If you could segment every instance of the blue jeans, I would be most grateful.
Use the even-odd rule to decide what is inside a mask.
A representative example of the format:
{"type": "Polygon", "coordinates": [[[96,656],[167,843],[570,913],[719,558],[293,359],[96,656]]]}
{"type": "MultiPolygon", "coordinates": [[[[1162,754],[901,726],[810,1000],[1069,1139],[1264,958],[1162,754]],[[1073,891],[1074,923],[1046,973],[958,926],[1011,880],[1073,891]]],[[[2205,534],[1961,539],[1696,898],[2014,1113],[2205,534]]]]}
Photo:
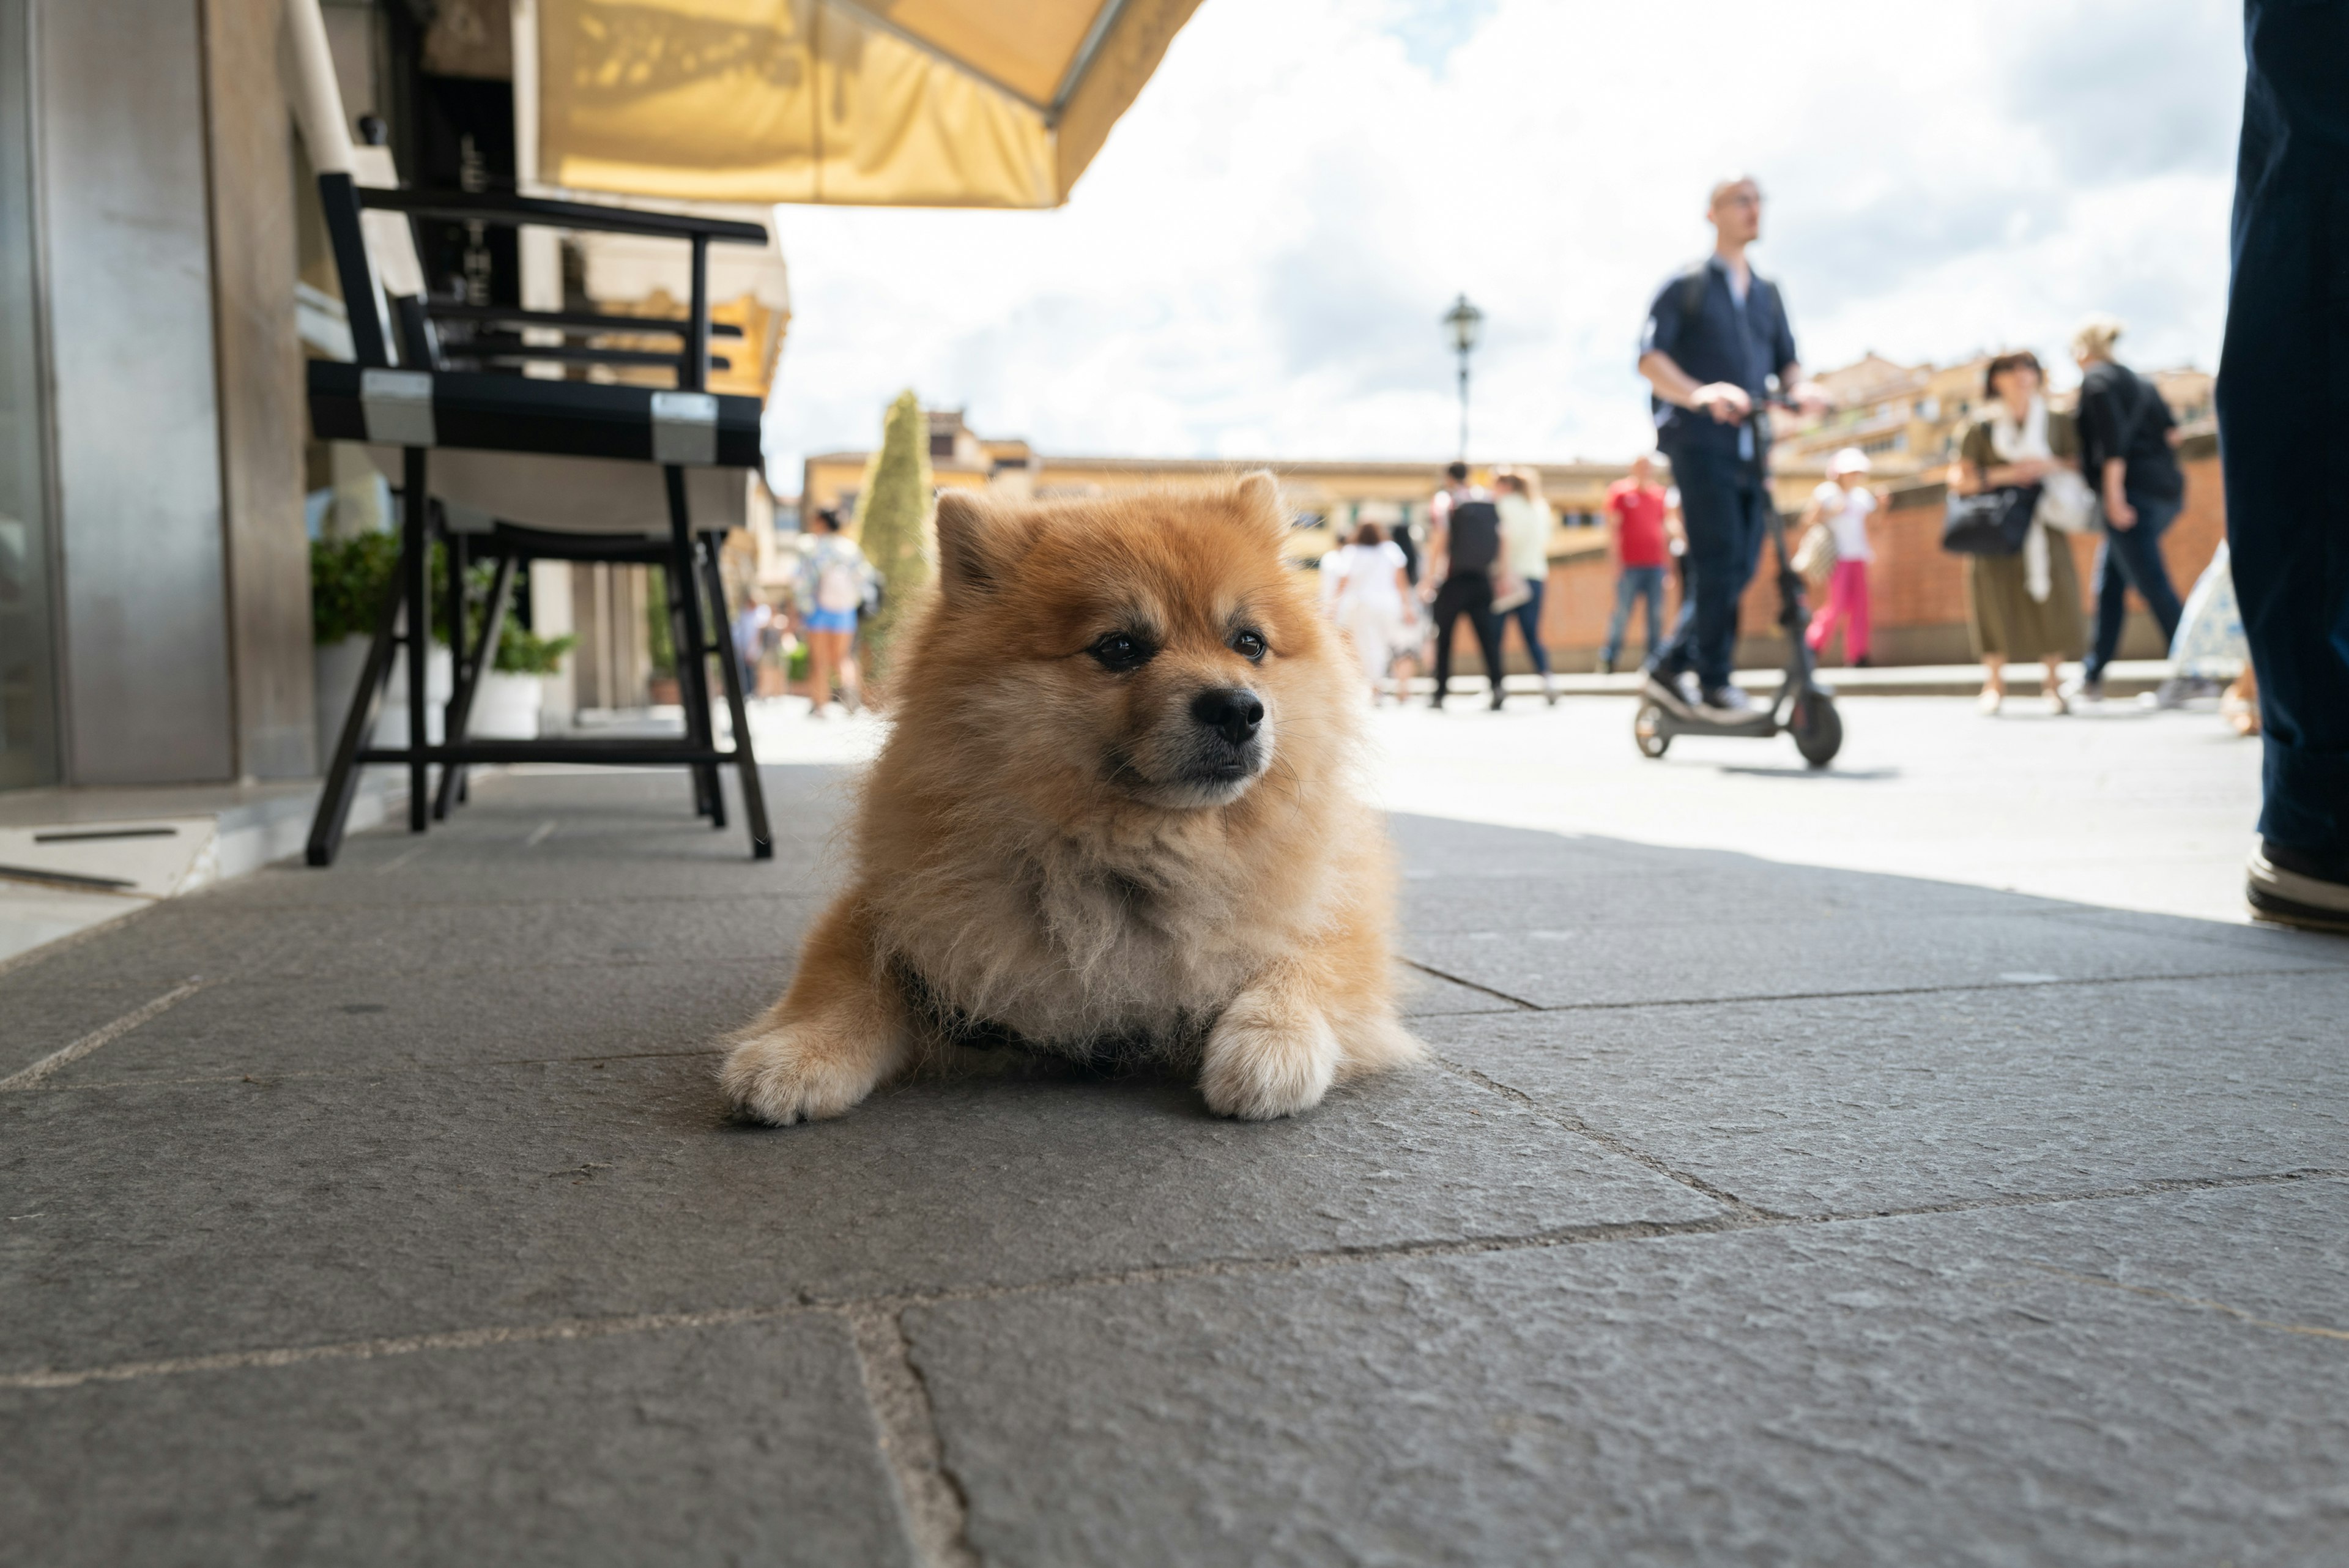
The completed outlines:
{"type": "Polygon", "coordinates": [[[1758,462],[1695,450],[1671,453],[1674,477],[1681,490],[1692,584],[1669,644],[1650,658],[1648,669],[1669,680],[1693,666],[1702,687],[1709,691],[1730,684],[1739,600],[1754,574],[1767,528],[1767,499],[1758,462]]]}
{"type": "Polygon", "coordinates": [[[2087,680],[2097,680],[2114,658],[2123,629],[2127,589],[2135,587],[2160,626],[2165,647],[2174,639],[2183,612],[2180,599],[2170,581],[2158,542],[2179,512],[2180,503],[2175,500],[2151,500],[2131,493],[2128,498],[2137,518],[2129,530],[2106,529],[2099,545],[2095,574],[2096,578],[2096,622],[2093,645],[2083,669],[2087,680]]]}
{"type": "Polygon", "coordinates": [[[2320,861],[2349,866],[2349,517],[2340,503],[2341,422],[2349,406],[2349,332],[2344,332],[2340,276],[2349,259],[2349,135],[2340,109],[2340,82],[2349,78],[2349,7],[2284,0],[2246,0],[2247,83],[2232,230],[2232,272],[2217,395],[2233,576],[2260,688],[2264,753],[2263,837],[2320,861]]]}
{"type": "Polygon", "coordinates": [[[1502,615],[1502,630],[1505,638],[1507,623],[1513,620],[1518,626],[1536,671],[1546,679],[1550,673],[1549,662],[1541,640],[1540,623],[1547,583],[1537,580],[1526,579],[1530,596],[1525,603],[1502,615]]]}
{"type": "Polygon", "coordinates": [[[1615,602],[1601,654],[1602,661],[1611,668],[1619,655],[1635,602],[1644,604],[1647,650],[1651,659],[1662,643],[1666,568],[1661,566],[1627,566],[1620,568],[1617,584],[1615,602]]]}

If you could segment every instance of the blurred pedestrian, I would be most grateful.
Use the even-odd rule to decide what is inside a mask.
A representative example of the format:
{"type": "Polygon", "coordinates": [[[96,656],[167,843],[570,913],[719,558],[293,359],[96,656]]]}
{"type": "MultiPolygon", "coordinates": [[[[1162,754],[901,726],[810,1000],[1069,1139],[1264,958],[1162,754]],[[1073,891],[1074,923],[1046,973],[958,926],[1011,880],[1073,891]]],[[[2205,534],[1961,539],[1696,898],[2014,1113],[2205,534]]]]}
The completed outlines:
{"type": "Polygon", "coordinates": [[[2218,690],[2224,682],[2220,711],[2239,735],[2257,734],[2256,684],[2250,660],[2249,645],[2231,576],[2231,553],[2228,541],[2221,539],[2212,559],[2185,600],[2177,635],[2168,650],[2174,675],[2152,699],[2155,706],[2181,706],[2185,694],[2171,690],[2189,682],[2195,692],[2218,690]]]}
{"type": "MultiPolygon", "coordinates": [[[[2059,682],[2060,662],[2079,656],[2086,638],[2081,592],[2069,543],[2049,537],[2044,525],[2034,519],[2023,548],[2011,555],[1971,555],[1966,557],[1970,622],[1974,650],[1986,673],[1979,705],[1984,714],[1998,714],[2005,699],[2005,668],[2011,659],[2040,660],[2045,669],[2043,689],[2051,713],[2068,711],[2059,682]]],[[[2078,464],[2078,441],[2073,420],[2045,406],[2041,365],[2029,350],[1994,356],[1985,371],[1984,394],[1989,409],[1964,430],[1950,488],[1961,497],[2007,487],[2040,485],[2053,472],[2078,464]]]]}
{"type": "MultiPolygon", "coordinates": [[[[1415,607],[1404,555],[1376,522],[1361,522],[1346,544],[1324,555],[1320,564],[1321,597],[1325,611],[1350,637],[1374,705],[1381,695],[1396,653],[1414,636],[1415,607]]],[[[1399,685],[1395,693],[1398,703],[1404,694],[1399,685]]]]}
{"type": "Polygon", "coordinates": [[[2077,414],[2082,472],[2100,499],[2106,529],[2094,570],[2096,580],[2096,618],[2094,640],[2077,692],[2093,701],[2102,698],[2105,671],[2116,652],[2124,625],[2127,592],[2133,587],[2157,619],[2165,646],[2176,636],[2182,607],[2159,548],[2159,541],[2181,508],[2185,483],[2172,448],[2177,435],[2168,409],[2155,388],[2111,357],[2123,324],[2100,316],[2085,323],[2074,337],[2074,354],[2084,373],[2077,414]]]}
{"type": "Polygon", "coordinates": [[[1634,604],[1644,605],[1646,655],[1651,660],[1664,643],[1665,570],[1672,556],[1668,512],[1671,494],[1653,482],[1654,464],[1649,453],[1634,457],[1628,476],[1609,486],[1603,504],[1618,562],[1615,601],[1597,668],[1601,674],[1614,673],[1634,604]]]}
{"type": "Polygon", "coordinates": [[[1458,619],[1464,614],[1471,621],[1488,675],[1489,709],[1504,706],[1500,621],[1493,610],[1493,568],[1500,557],[1499,514],[1487,492],[1469,483],[1466,464],[1455,462],[1447,471],[1447,486],[1439,497],[1427,544],[1427,568],[1419,592],[1431,604],[1435,640],[1433,708],[1442,709],[1449,682],[1453,639],[1458,619]]]}
{"type": "Polygon", "coordinates": [[[1756,566],[1766,530],[1768,424],[1760,415],[1775,378],[1778,396],[1814,410],[1826,406],[1818,389],[1804,380],[1784,303],[1775,286],[1752,272],[1745,252],[1760,235],[1763,196],[1754,180],[1744,176],[1717,182],[1711,193],[1707,216],[1716,232],[1716,250],[1705,262],[1668,281],[1651,305],[1637,366],[1651,384],[1659,445],[1669,454],[1682,499],[1692,590],[1669,643],[1648,661],[1650,698],[1677,707],[1697,704],[1734,714],[1751,707],[1750,699],[1731,681],[1737,604],[1756,566]],[[1693,673],[1695,690],[1683,690],[1682,677],[1693,673]]]}
{"type": "Polygon", "coordinates": [[[732,639],[744,691],[750,696],[758,695],[757,670],[765,649],[765,637],[775,612],[765,601],[753,595],[748,597],[732,622],[732,639]]]}
{"type": "Polygon", "coordinates": [[[845,536],[838,511],[826,507],[816,512],[811,541],[801,558],[797,585],[802,626],[809,647],[809,689],[812,717],[823,717],[836,683],[845,710],[854,713],[862,703],[861,679],[853,647],[860,616],[877,589],[879,578],[855,542],[845,536]]]}
{"type": "Polygon", "coordinates": [[[1802,521],[1805,527],[1824,524],[1834,545],[1835,563],[1828,578],[1826,599],[1806,628],[1806,643],[1815,656],[1824,651],[1839,620],[1843,624],[1845,662],[1853,667],[1869,666],[1872,631],[1868,568],[1874,558],[1867,524],[1880,504],[1877,495],[1863,483],[1872,468],[1869,458],[1857,447],[1837,451],[1828,463],[1828,477],[1815,491],[1802,521]]]}
{"type": "Polygon", "coordinates": [[[1503,544],[1502,566],[1512,582],[1522,588],[1502,618],[1504,641],[1509,620],[1516,624],[1548,703],[1556,705],[1557,691],[1548,657],[1541,639],[1541,621],[1548,569],[1548,548],[1555,520],[1541,489],[1539,471],[1522,466],[1503,470],[1495,479],[1503,544]]]}

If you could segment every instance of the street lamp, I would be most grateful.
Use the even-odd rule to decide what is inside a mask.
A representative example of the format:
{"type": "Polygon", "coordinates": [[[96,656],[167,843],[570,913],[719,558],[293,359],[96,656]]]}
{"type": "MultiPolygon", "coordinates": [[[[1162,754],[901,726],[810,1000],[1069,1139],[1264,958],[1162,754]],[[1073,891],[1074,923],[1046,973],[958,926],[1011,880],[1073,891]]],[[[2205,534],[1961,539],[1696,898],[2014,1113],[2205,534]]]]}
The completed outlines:
{"type": "Polygon", "coordinates": [[[1468,448],[1469,357],[1477,341],[1484,317],[1482,312],[1470,303],[1464,292],[1440,323],[1448,327],[1459,359],[1458,379],[1460,406],[1460,457],[1464,462],[1468,448]]]}

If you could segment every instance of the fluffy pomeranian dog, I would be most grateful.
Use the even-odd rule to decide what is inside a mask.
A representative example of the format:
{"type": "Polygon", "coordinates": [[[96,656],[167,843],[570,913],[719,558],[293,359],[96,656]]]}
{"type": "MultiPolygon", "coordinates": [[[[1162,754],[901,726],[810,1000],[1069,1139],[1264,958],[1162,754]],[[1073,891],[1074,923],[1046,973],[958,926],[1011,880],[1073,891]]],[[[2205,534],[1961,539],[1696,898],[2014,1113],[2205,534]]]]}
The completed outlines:
{"type": "Polygon", "coordinates": [[[851,883],[810,930],[789,992],[731,1045],[721,1083],[739,1113],[776,1126],[843,1114],[883,1082],[955,1045],[1012,1045],[1096,1064],[1193,1070],[1213,1112],[1261,1120],[1309,1109],[1337,1080],[1411,1061],[1422,1050],[1396,1019],[1391,968],[1392,855],[1382,821],[1350,788],[1360,726],[1359,679],[1305,580],[1281,561],[1287,524],[1272,476],[1257,472],[1219,490],[1012,505],[947,493],[937,502],[937,593],[899,639],[891,681],[895,725],[862,789],[851,883]]]}

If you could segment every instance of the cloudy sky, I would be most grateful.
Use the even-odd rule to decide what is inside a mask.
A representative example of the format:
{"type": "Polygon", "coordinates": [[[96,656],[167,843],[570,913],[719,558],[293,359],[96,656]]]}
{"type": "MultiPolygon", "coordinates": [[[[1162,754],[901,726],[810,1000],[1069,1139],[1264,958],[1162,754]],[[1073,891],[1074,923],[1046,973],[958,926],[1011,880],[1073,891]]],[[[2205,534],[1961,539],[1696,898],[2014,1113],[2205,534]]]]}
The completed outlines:
{"type": "Polygon", "coordinates": [[[2222,323],[2228,212],[2242,78],[2234,0],[1972,0],[1929,7],[1872,0],[1206,0],[1062,210],[1033,213],[779,208],[796,309],[768,425],[778,480],[795,489],[801,454],[872,444],[885,400],[909,385],[931,406],[962,406],[982,433],[1026,437],[1049,452],[1290,459],[1444,457],[1455,438],[1452,364],[1437,318],[1464,289],[1487,314],[1471,441],[1481,459],[1625,455],[1647,428],[1631,345],[1658,282],[1711,244],[1701,209],[1713,177],[1750,168],[1770,198],[1756,265],[1784,287],[1806,363],[1826,369],[1867,352],[1942,361],[2011,344],[2054,354],[2084,313],[2108,309],[2132,324],[2122,356],[2144,367],[2214,363],[2222,323]]]}

